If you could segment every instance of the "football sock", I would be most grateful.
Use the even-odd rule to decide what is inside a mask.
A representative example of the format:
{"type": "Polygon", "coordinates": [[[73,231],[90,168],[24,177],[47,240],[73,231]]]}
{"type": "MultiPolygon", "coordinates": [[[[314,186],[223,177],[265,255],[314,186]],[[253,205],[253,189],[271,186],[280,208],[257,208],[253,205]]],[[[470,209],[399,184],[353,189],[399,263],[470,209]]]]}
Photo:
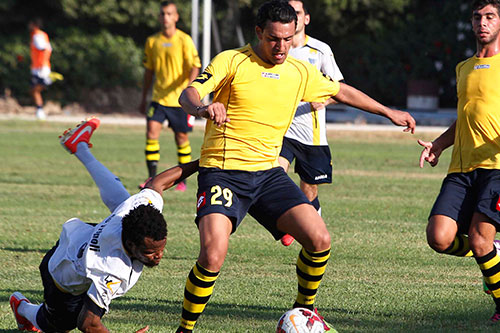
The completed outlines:
{"type": "Polygon", "coordinates": [[[153,177],[156,175],[157,171],[157,166],[160,159],[160,145],[159,140],[155,139],[147,139],[146,142],[146,147],[145,151],[147,168],[148,168],[149,177],[153,177]]]}
{"type": "Polygon", "coordinates": [[[446,249],[443,253],[461,257],[470,257],[474,255],[470,249],[467,235],[461,234],[457,234],[454,241],[453,242],[448,249],[446,249]]]}
{"type": "Polygon", "coordinates": [[[182,144],[177,146],[178,163],[181,164],[185,164],[191,162],[191,148],[190,143],[191,142],[187,141],[182,144]]]}
{"type": "Polygon", "coordinates": [[[43,304],[36,305],[31,303],[23,302],[25,301],[21,302],[17,310],[19,315],[23,316],[25,318],[30,321],[33,325],[39,329],[41,329],[40,328],[37,323],[36,317],[38,312],[42,305],[43,304]]]}
{"type": "Polygon", "coordinates": [[[220,272],[213,272],[203,268],[197,261],[195,265],[191,270],[187,279],[184,294],[184,298],[181,322],[180,326],[177,332],[184,332],[187,330],[193,330],[197,320],[203,311],[209,299],[212,294],[215,282],[220,272]]]}
{"type": "Polygon", "coordinates": [[[493,247],[493,250],[485,256],[475,258],[481,270],[484,277],[484,280],[493,297],[493,299],[496,305],[496,312],[500,314],[500,257],[497,253],[496,247],[493,247]]]}
{"type": "Polygon", "coordinates": [[[296,271],[298,279],[298,293],[294,307],[304,307],[312,310],[316,295],[318,289],[327,265],[328,260],[330,256],[330,249],[319,252],[311,252],[302,248],[299,254],[296,265],[296,271]]]}
{"type": "Polygon", "coordinates": [[[321,208],[320,203],[317,195],[316,198],[311,201],[311,203],[313,206],[318,212],[321,217],[321,208]]]}
{"type": "Polygon", "coordinates": [[[93,156],[86,142],[80,142],[77,146],[77,150],[74,155],[79,159],[86,168],[99,189],[101,198],[104,204],[108,207],[111,212],[123,202],[130,197],[130,195],[121,182],[119,178],[115,175],[93,156]]]}

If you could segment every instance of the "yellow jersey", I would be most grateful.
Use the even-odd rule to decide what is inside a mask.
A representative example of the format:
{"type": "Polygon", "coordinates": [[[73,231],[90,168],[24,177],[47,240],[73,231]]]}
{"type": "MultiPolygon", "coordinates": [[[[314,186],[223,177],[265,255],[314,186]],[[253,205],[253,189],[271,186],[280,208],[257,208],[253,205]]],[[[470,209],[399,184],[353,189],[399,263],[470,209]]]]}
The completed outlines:
{"type": "Polygon", "coordinates": [[[179,107],[178,99],[182,91],[186,88],[189,83],[189,76],[193,67],[201,68],[201,63],[195,46],[190,36],[182,31],[178,29],[170,39],[160,32],[148,38],[145,45],[143,64],[145,68],[154,71],[155,77],[152,100],[164,106],[173,107],[179,107]]]}
{"type": "Polygon", "coordinates": [[[470,172],[477,168],[494,169],[500,169],[500,54],[485,58],[472,57],[458,64],[456,68],[458,102],[456,128],[452,158],[448,172],[470,172]]]}
{"type": "Polygon", "coordinates": [[[282,64],[274,65],[266,63],[259,58],[250,45],[238,49],[225,51],[216,56],[203,72],[191,84],[198,92],[201,98],[214,91],[214,102],[219,102],[225,105],[230,122],[218,127],[208,120],[206,125],[204,141],[201,149],[200,166],[228,170],[259,171],[279,166],[278,159],[284,135],[292,121],[299,101],[322,102],[338,93],[340,85],[322,74],[317,68],[306,62],[290,57],[282,64]]]}

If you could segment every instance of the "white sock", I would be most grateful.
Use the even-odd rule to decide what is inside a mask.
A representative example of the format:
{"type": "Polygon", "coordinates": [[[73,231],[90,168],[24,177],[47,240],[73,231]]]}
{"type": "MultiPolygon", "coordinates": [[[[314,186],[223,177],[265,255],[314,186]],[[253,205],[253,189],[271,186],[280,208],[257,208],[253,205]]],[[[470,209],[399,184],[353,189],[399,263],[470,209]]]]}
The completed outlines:
{"type": "Polygon", "coordinates": [[[34,326],[40,330],[42,329],[38,326],[36,319],[36,316],[42,304],[38,305],[22,301],[19,306],[17,310],[19,315],[23,316],[25,318],[31,322],[34,326]]]}
{"type": "Polygon", "coordinates": [[[92,155],[87,143],[81,141],[77,146],[77,150],[75,155],[82,163],[86,168],[98,187],[100,192],[101,199],[111,212],[123,202],[130,197],[130,195],[117,176],[116,176],[92,155]]]}

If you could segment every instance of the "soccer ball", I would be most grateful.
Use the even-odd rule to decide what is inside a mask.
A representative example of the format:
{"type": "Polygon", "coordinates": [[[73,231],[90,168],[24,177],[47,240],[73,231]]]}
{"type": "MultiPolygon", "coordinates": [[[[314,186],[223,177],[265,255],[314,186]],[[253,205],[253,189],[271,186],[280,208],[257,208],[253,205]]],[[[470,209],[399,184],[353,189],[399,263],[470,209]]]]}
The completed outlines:
{"type": "Polygon", "coordinates": [[[278,322],[276,333],[321,333],[325,332],[324,326],[322,321],[317,314],[310,310],[305,308],[295,308],[288,311],[282,315],[278,322]]]}

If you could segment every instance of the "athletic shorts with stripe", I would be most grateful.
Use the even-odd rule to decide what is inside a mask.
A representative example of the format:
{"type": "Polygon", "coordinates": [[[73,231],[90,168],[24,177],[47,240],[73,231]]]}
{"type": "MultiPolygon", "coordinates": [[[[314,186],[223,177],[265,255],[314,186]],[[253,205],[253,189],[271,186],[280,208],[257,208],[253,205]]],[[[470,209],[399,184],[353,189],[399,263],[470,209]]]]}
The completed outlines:
{"type": "Polygon", "coordinates": [[[180,107],[169,107],[161,105],[155,102],[151,102],[146,114],[147,121],[153,120],[162,123],[166,120],[168,120],[168,127],[172,128],[174,132],[179,133],[177,132],[184,133],[191,132],[194,122],[194,117],[188,114],[180,107]]]}
{"type": "Polygon", "coordinates": [[[284,137],[283,144],[280,156],[288,160],[291,165],[295,158],[295,167],[294,171],[298,174],[301,180],[308,184],[313,184],[332,183],[332,160],[330,150],[328,146],[316,146],[306,145],[296,140],[284,137]]]}
{"type": "Polygon", "coordinates": [[[197,210],[196,225],[203,216],[213,213],[219,213],[229,217],[233,225],[234,233],[247,212],[271,233],[277,241],[285,234],[277,229],[276,224],[279,217],[289,209],[301,204],[310,203],[303,193],[287,175],[281,167],[277,167],[267,170],[254,172],[233,170],[222,170],[215,168],[200,168],[198,176],[197,210]]]}
{"type": "Polygon", "coordinates": [[[495,228],[500,231],[500,170],[477,169],[473,171],[465,173],[454,173],[448,174],[444,180],[439,194],[431,211],[430,216],[437,215],[444,215],[450,217],[458,223],[460,233],[467,235],[473,213],[478,212],[484,214],[494,221],[495,228]]]}

